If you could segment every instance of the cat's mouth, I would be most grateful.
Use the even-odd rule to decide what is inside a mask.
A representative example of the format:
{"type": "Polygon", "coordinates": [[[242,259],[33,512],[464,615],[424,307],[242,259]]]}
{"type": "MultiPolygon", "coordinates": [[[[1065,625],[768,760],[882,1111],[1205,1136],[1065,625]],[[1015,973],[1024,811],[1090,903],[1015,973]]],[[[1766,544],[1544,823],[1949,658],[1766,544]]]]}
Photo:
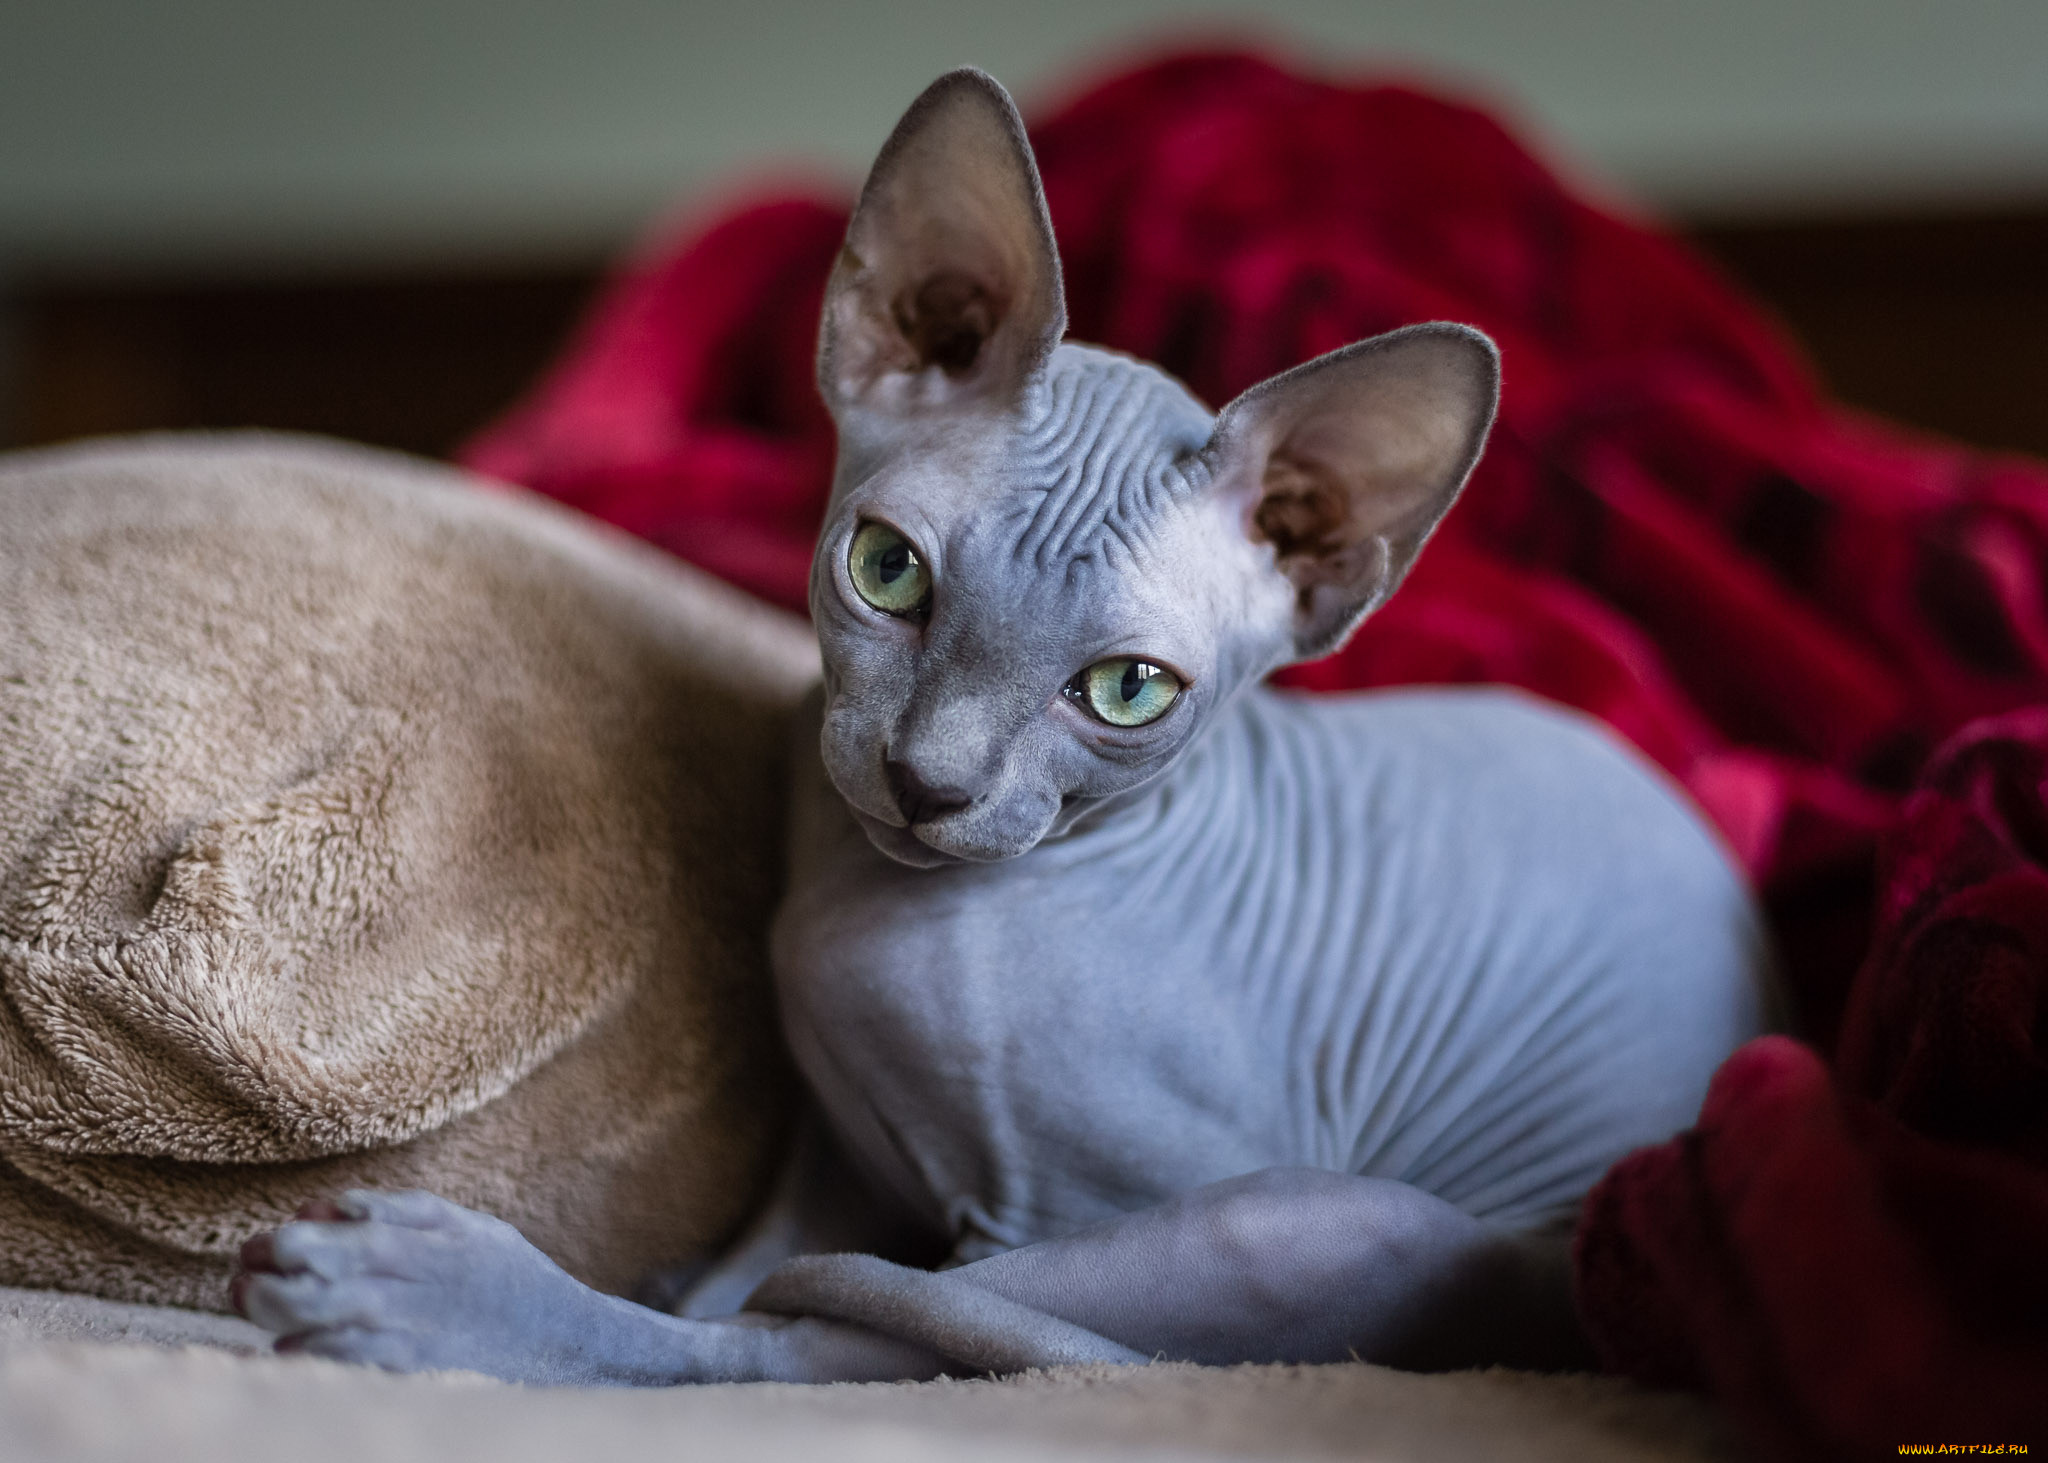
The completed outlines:
{"type": "Polygon", "coordinates": [[[972,824],[958,812],[906,825],[887,822],[863,810],[849,799],[847,805],[871,843],[881,852],[898,863],[917,868],[934,868],[956,864],[999,862],[1030,850],[1040,841],[1043,829],[1018,844],[1009,839],[995,845],[973,835],[972,824]]]}
{"type": "Polygon", "coordinates": [[[845,768],[833,759],[830,740],[825,745],[826,776],[874,848],[895,862],[917,868],[935,868],[953,864],[1000,862],[1031,850],[1048,834],[1060,811],[1059,801],[1049,798],[1041,809],[1029,798],[981,796],[963,803],[943,804],[931,810],[902,806],[899,792],[877,768],[862,760],[844,777],[845,768]],[[927,815],[905,820],[905,811],[927,815]]]}
{"type": "Polygon", "coordinates": [[[920,836],[916,825],[905,826],[889,824],[849,804],[853,814],[872,844],[882,853],[898,863],[917,868],[934,868],[967,861],[963,856],[933,845],[920,836]]]}

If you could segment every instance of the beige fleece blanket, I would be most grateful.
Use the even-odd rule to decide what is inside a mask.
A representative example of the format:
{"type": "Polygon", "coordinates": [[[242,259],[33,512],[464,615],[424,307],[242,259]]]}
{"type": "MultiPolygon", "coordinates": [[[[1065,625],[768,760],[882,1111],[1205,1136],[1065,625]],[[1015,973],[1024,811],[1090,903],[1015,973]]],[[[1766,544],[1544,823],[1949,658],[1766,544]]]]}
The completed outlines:
{"type": "Polygon", "coordinates": [[[320,441],[251,435],[133,440],[0,457],[0,1282],[217,1308],[233,1249],[311,1195],[350,1185],[424,1186],[508,1218],[580,1278],[614,1290],[717,1245],[758,1198],[788,1115],[790,1090],[775,1039],[763,941],[777,880],[784,715],[816,671],[813,643],[800,623],[544,503],[413,461],[320,441]]]}
{"type": "Polygon", "coordinates": [[[1614,1379],[1492,1371],[1420,1377],[1371,1366],[1069,1368],[997,1380],[805,1387],[776,1384],[688,1387],[649,1392],[520,1388],[461,1373],[400,1377],[313,1360],[251,1354],[264,1338],[232,1318],[0,1289],[0,1457],[15,1463],[499,1463],[690,1460],[729,1463],[945,1463],[1078,1463],[1082,1460],[1353,1459],[1390,1463],[1705,1463],[1743,1456],[1709,1408],[1690,1397],[1645,1391],[1614,1379]]]}

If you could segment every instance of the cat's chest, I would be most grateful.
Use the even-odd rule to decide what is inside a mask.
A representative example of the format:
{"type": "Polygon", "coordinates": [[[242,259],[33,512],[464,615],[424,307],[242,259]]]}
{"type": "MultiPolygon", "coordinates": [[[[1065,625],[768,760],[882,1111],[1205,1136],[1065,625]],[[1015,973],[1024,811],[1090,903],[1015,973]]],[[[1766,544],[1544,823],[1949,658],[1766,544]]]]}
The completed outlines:
{"type": "Polygon", "coordinates": [[[798,1059],[834,1121],[870,1170],[947,1230],[1007,1245],[1034,1239],[1034,1215],[1051,1225],[1155,1202],[1169,1193],[1274,1161],[1273,1075],[1287,1065],[1283,1048],[1249,1007],[1244,982],[1210,959],[1221,931],[1198,911],[1169,912],[1146,902],[1156,870],[1109,861],[1080,878],[1021,877],[1025,860],[1007,877],[917,878],[886,889],[819,887],[793,898],[780,923],[777,961],[785,1024],[798,1059]]]}

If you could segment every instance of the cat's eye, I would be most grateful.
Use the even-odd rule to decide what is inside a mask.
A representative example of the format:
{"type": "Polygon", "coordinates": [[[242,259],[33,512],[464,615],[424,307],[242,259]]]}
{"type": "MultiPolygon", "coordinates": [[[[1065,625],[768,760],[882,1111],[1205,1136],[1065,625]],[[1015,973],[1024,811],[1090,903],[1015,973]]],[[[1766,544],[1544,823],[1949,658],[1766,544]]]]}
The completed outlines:
{"type": "Polygon", "coordinates": [[[857,592],[871,607],[891,615],[915,619],[928,610],[931,591],[930,570],[912,545],[898,531],[878,522],[863,522],[853,538],[849,558],[849,571],[857,592]]]}
{"type": "Polygon", "coordinates": [[[1182,692],[1182,681],[1170,670],[1142,659],[1120,657],[1101,661],[1084,669],[1065,689],[1065,694],[1107,725],[1128,728],[1150,724],[1168,711],[1182,692]]]}

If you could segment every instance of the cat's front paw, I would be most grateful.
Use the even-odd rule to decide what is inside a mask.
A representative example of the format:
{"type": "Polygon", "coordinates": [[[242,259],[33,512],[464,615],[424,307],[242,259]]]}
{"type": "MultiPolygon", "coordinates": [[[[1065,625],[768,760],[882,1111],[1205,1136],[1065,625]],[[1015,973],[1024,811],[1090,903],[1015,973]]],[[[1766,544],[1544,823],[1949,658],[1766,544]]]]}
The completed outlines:
{"type": "Polygon", "coordinates": [[[589,1333],[601,1327],[601,1299],[565,1273],[508,1224],[425,1192],[354,1191],[306,1205],[292,1222],[255,1236],[242,1247],[229,1291],[234,1310],[278,1336],[277,1348],[398,1370],[467,1369],[520,1381],[581,1381],[590,1361],[589,1333]]]}

